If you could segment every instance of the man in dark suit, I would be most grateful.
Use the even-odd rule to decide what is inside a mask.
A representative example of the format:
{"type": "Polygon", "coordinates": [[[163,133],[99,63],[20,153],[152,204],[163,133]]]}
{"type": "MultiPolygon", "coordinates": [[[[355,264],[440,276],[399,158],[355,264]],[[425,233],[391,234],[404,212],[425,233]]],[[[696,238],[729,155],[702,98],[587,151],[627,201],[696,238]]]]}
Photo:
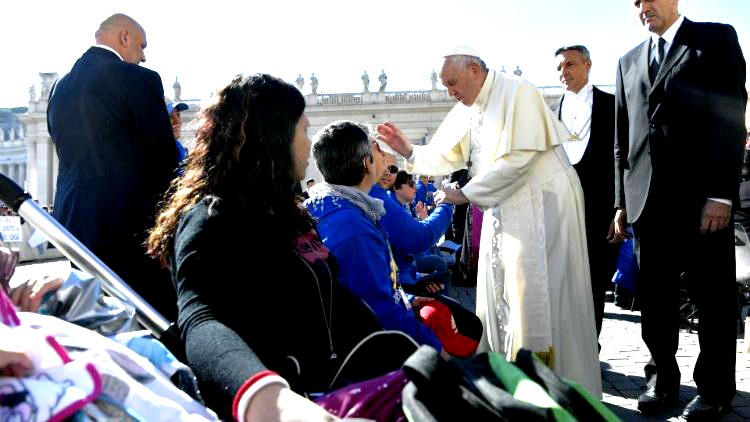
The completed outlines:
{"type": "Polygon", "coordinates": [[[588,49],[581,44],[559,48],[555,53],[559,78],[565,92],[558,101],[550,104],[550,108],[566,129],[569,136],[563,146],[579,177],[584,195],[587,241],[597,333],[601,333],[606,291],[611,282],[615,269],[620,237],[614,233],[612,204],[614,200],[614,96],[595,87],[588,81],[592,63],[588,49]]]}
{"type": "Polygon", "coordinates": [[[678,284],[681,278],[686,281],[698,308],[701,352],[693,371],[699,394],[684,408],[683,417],[689,420],[713,418],[730,407],[735,391],[735,350],[738,310],[736,294],[732,207],[737,204],[743,143],[746,135],[744,117],[747,95],[745,88],[745,62],[734,30],[730,25],[692,22],[679,15],[676,0],[635,0],[641,21],[653,35],[621,58],[617,72],[615,165],[616,169],[616,232],[624,234],[626,221],[633,224],[641,278],[637,289],[642,309],[642,336],[651,353],[656,372],[646,392],[639,397],[638,406],[642,413],[656,413],[677,402],[681,375],[675,357],[678,346],[678,284]]]}
{"type": "Polygon", "coordinates": [[[83,54],[68,74],[58,81],[51,92],[47,116],[49,132],[57,150],[59,165],[54,213],[57,220],[165,317],[172,318],[176,315],[176,296],[167,273],[160,269],[157,263],[146,256],[142,244],[149,228],[153,227],[157,202],[167,188],[177,164],[177,152],[168,115],[165,109],[162,83],[158,74],[137,64],[146,60],[143,51],[147,44],[145,32],[138,23],[126,15],[116,14],[105,20],[96,32],[96,44],[83,54]]]}

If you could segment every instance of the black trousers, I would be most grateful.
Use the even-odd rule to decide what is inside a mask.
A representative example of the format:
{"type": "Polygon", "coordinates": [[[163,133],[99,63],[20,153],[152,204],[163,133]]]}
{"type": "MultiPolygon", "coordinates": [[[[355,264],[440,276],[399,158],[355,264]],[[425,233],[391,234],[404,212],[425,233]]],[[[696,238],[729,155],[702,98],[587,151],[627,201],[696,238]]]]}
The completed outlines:
{"type": "Polygon", "coordinates": [[[679,285],[681,277],[687,280],[691,297],[695,300],[698,309],[700,354],[693,372],[699,393],[707,399],[722,401],[731,400],[736,391],[735,378],[736,331],[739,311],[735,275],[734,234],[732,222],[726,228],[710,234],[700,234],[699,229],[704,200],[684,201],[675,209],[675,203],[667,203],[668,196],[659,195],[652,190],[643,212],[633,226],[640,273],[637,287],[642,317],[642,337],[650,351],[656,368],[655,386],[657,390],[669,394],[677,392],[680,384],[680,373],[675,357],[679,339],[679,285]]]}
{"type": "Polygon", "coordinates": [[[621,243],[609,243],[605,236],[598,233],[596,237],[592,235],[595,231],[587,228],[587,239],[590,271],[591,275],[591,283],[594,305],[597,336],[601,333],[604,311],[606,291],[612,284],[612,279],[615,271],[618,254],[621,243]]]}

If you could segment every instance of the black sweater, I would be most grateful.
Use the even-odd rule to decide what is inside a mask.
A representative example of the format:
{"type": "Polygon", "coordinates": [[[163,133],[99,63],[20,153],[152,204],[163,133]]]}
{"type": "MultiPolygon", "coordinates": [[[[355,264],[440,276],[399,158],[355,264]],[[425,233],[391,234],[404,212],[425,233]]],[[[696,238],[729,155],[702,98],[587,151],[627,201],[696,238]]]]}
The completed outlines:
{"type": "Polygon", "coordinates": [[[314,232],[299,237],[296,243],[279,238],[281,224],[287,224],[270,215],[255,214],[236,200],[205,198],[182,217],[175,238],[172,265],[173,280],[177,289],[179,313],[178,322],[185,343],[187,360],[197,375],[206,404],[222,416],[231,415],[231,404],[236,392],[249,377],[266,368],[276,371],[287,380],[295,391],[301,393],[326,390],[342,360],[358,341],[379,328],[371,312],[342,285],[337,280],[335,261],[314,232]],[[331,327],[332,351],[328,323],[331,327]]]}

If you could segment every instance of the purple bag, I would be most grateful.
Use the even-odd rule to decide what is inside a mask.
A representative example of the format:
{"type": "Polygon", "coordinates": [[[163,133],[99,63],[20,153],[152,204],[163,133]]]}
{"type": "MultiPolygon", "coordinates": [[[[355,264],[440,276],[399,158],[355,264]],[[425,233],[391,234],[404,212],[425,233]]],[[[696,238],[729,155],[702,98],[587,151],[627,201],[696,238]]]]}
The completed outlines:
{"type": "Polygon", "coordinates": [[[394,421],[406,421],[402,406],[402,389],[409,381],[402,369],[398,369],[385,375],[338,389],[315,400],[316,403],[335,416],[342,418],[364,418],[376,420],[381,422],[394,421]]]}

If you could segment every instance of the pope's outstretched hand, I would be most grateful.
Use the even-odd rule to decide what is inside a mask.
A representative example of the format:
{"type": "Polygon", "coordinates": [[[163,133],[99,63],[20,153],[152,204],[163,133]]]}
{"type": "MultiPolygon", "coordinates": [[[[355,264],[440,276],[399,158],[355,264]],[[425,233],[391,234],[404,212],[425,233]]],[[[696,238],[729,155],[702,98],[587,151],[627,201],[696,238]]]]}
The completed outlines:
{"type": "Polygon", "coordinates": [[[404,157],[409,158],[412,154],[412,150],[413,150],[411,142],[395,124],[386,121],[376,127],[377,134],[377,138],[387,144],[404,157]]]}
{"type": "Polygon", "coordinates": [[[443,188],[435,193],[434,198],[435,204],[438,205],[445,203],[456,205],[464,204],[469,202],[468,198],[463,194],[462,190],[454,185],[445,185],[443,188]]]}

